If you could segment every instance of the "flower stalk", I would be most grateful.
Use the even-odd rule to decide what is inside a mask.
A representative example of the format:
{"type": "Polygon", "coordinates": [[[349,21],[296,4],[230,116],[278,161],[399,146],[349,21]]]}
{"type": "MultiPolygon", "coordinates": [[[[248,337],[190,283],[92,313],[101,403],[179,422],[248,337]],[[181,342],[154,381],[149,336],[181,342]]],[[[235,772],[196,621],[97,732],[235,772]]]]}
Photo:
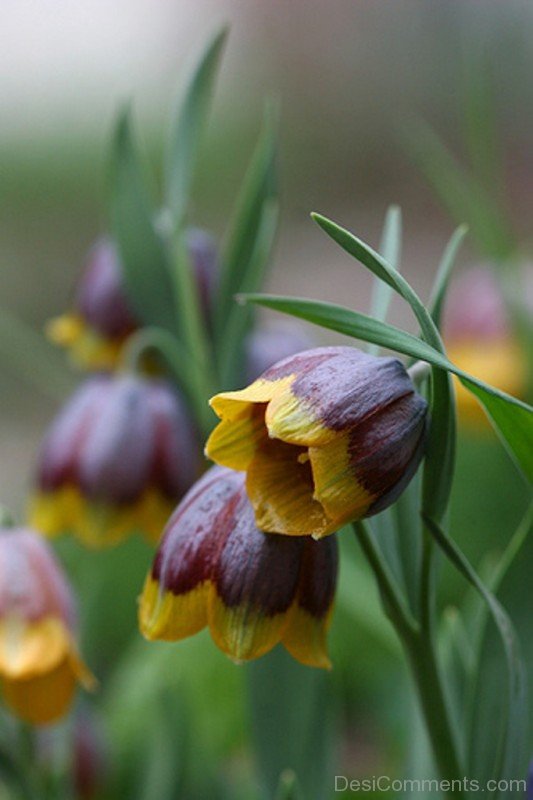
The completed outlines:
{"type": "MultiPolygon", "coordinates": [[[[421,594],[422,605],[420,622],[414,619],[405,604],[397,584],[375,542],[368,524],[359,520],[353,526],[359,544],[375,576],[385,611],[399,638],[407,658],[415,684],[437,766],[442,778],[455,782],[454,789],[464,782],[464,774],[461,768],[456,739],[452,726],[443,680],[438,664],[432,636],[431,621],[431,595],[427,590],[432,562],[432,542],[424,546],[423,566],[421,582],[424,588],[421,594]]],[[[463,791],[454,791],[453,797],[465,798],[463,791]]],[[[425,532],[426,541],[430,536],[425,532]]]]}

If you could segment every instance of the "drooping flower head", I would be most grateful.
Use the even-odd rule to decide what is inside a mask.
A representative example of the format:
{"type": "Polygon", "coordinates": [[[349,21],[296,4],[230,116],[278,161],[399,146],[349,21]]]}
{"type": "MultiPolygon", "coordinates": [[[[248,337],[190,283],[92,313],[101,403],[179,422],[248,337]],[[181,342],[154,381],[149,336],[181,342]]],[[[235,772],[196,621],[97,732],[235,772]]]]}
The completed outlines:
{"type": "Polygon", "coordinates": [[[49,723],[63,716],[69,708],[78,681],[90,688],[94,680],[78,655],[75,639],[75,608],[71,590],[61,569],[48,545],[39,535],[28,529],[1,528],[0,533],[0,673],[3,698],[10,709],[24,720],[34,724],[49,723]]]}
{"type": "Polygon", "coordinates": [[[293,535],[313,535],[318,538],[336,530],[344,523],[377,513],[392,503],[404,489],[415,472],[423,455],[427,417],[427,403],[416,391],[400,360],[372,356],[350,347],[322,347],[287,358],[272,367],[246,389],[216,395],[210,403],[221,420],[207,442],[206,453],[213,461],[234,469],[247,471],[246,486],[259,529],[293,535]]]}
{"type": "MultiPolygon", "coordinates": [[[[526,357],[513,330],[502,290],[492,270],[486,267],[475,267],[464,271],[451,285],[447,296],[443,324],[443,332],[448,355],[457,366],[496,387],[518,397],[523,396],[527,378],[527,368],[526,357]]],[[[459,380],[455,380],[460,419],[474,427],[490,429],[486,417],[474,396],[463,387],[459,380]]]]}
{"type": "MultiPolygon", "coordinates": [[[[69,349],[74,361],[79,365],[90,370],[112,370],[119,364],[124,343],[131,333],[141,327],[141,322],[131,305],[124,283],[123,268],[116,245],[110,238],[103,238],[97,242],[89,252],[84,271],[76,289],[72,311],[50,321],[47,327],[47,333],[52,341],[69,349]]],[[[186,241],[203,311],[207,318],[210,312],[211,300],[218,272],[218,258],[216,246],[212,237],[203,230],[191,228],[186,231],[186,241]]]]}
{"type": "Polygon", "coordinates": [[[253,510],[246,493],[245,474],[214,466],[197,483],[179,505],[167,526],[150,573],[147,577],[140,603],[140,629],[147,639],[179,640],[194,634],[208,626],[214,641],[220,649],[234,660],[243,661],[260,657],[281,641],[294,658],[309,666],[330,667],[326,645],[326,637],[334,596],[337,568],[337,546],[334,536],[320,543],[310,539],[296,539],[263,532],[256,527],[253,510]]]}
{"type": "Polygon", "coordinates": [[[172,510],[197,476],[199,464],[198,448],[193,427],[185,405],[175,389],[164,380],[125,374],[97,375],[85,381],[63,408],[52,425],[42,445],[37,466],[37,492],[31,507],[32,525],[48,536],[72,531],[87,544],[100,546],[114,543],[129,534],[140,531],[153,541],[157,541],[172,510]]]}

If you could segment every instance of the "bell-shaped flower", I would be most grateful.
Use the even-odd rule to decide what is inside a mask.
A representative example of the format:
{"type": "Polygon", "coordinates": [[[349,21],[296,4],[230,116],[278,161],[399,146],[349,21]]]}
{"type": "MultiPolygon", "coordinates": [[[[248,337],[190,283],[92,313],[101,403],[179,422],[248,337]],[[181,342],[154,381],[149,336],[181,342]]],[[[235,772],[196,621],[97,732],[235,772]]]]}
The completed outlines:
{"type": "Polygon", "coordinates": [[[37,490],[31,504],[30,515],[33,526],[46,535],[73,532],[88,545],[101,546],[115,543],[133,532],[141,532],[151,541],[157,541],[174,506],[196,479],[199,468],[199,449],[192,422],[184,403],[175,389],[165,380],[122,373],[115,375],[97,375],[90,378],[78,389],[57,416],[44,440],[38,459],[36,480],[37,490]]]}
{"type": "Polygon", "coordinates": [[[293,657],[306,665],[326,668],[330,666],[327,650],[326,637],[335,592],[337,568],[337,544],[334,536],[319,543],[312,539],[290,538],[260,531],[255,525],[254,512],[246,493],[244,473],[213,466],[197,483],[179,505],[168,524],[150,572],[147,577],[140,603],[140,629],[147,639],[178,640],[193,635],[207,626],[216,645],[234,661],[244,661],[260,657],[281,642],[293,657]]]}
{"type": "Polygon", "coordinates": [[[20,718],[33,724],[45,724],[55,721],[68,711],[78,682],[91,689],[94,679],[81,660],[76,645],[74,598],[69,585],[49,546],[38,534],[28,529],[0,528],[0,676],[3,698],[7,706],[20,718]]]}
{"type": "MultiPolygon", "coordinates": [[[[47,326],[47,334],[53,342],[68,349],[75,363],[89,370],[112,370],[119,364],[124,344],[130,334],[141,326],[141,322],[131,305],[124,283],[123,268],[116,245],[111,239],[103,238],[94,245],[88,255],[85,267],[76,290],[72,310],[50,321],[47,326]]],[[[186,231],[186,242],[198,290],[201,307],[207,321],[218,271],[218,253],[213,238],[201,229],[191,228],[186,231]]]]}
{"type": "Polygon", "coordinates": [[[322,347],[295,355],[276,364],[244,390],[217,394],[210,403],[221,420],[207,441],[206,453],[215,463],[246,472],[246,486],[259,529],[291,535],[312,535],[319,538],[336,530],[345,523],[375,514],[390,505],[401,493],[415,472],[423,456],[427,418],[427,403],[416,391],[402,363],[395,358],[375,357],[351,347],[322,347]]]}

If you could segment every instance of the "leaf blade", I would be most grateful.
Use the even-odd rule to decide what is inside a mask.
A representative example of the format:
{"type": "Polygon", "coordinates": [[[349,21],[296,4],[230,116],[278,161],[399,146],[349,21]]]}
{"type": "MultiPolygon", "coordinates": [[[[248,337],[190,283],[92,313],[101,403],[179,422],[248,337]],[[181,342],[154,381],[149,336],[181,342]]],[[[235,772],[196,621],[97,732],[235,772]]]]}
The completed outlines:
{"type": "Polygon", "coordinates": [[[165,202],[172,215],[175,226],[179,225],[183,218],[189,198],[203,132],[209,111],[217,72],[229,30],[225,26],[215,34],[202,52],[192,73],[183,97],[177,109],[166,150],[165,189],[165,202]]]}
{"type": "Polygon", "coordinates": [[[119,250],[124,271],[124,282],[134,311],[144,323],[173,330],[174,324],[171,284],[165,248],[154,227],[154,209],[148,192],[137,149],[134,141],[130,111],[126,109],[120,114],[116,126],[112,149],[111,186],[111,221],[113,233],[119,250]]]}

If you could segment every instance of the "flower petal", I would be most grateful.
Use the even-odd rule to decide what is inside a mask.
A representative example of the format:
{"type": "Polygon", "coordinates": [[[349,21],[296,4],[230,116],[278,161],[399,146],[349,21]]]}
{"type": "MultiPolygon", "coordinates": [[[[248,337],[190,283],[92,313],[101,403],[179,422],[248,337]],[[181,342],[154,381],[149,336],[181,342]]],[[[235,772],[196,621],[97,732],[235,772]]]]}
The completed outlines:
{"type": "Polygon", "coordinates": [[[336,528],[340,527],[346,520],[362,518],[376,497],[366,490],[356,476],[355,469],[350,459],[348,433],[337,434],[334,439],[327,444],[319,447],[310,447],[309,452],[314,484],[314,499],[320,503],[328,517],[336,522],[336,528]]]}
{"type": "Polygon", "coordinates": [[[312,474],[306,451],[276,440],[268,440],[256,453],[248,469],[246,486],[250,500],[255,511],[257,526],[263,530],[292,535],[322,534],[329,531],[332,521],[326,515],[321,505],[313,497],[314,490],[312,474]]]}
{"type": "Polygon", "coordinates": [[[161,541],[151,572],[146,581],[140,603],[139,615],[141,631],[148,639],[179,639],[194,634],[206,625],[209,587],[216,557],[223,538],[227,534],[226,512],[233,507],[235,495],[243,485],[243,474],[216,467],[204,475],[187,494],[170,520],[161,541]]]}
{"type": "Polygon", "coordinates": [[[207,607],[209,587],[209,581],[202,581],[190,591],[178,594],[163,590],[159,583],[148,575],[140,600],[139,613],[139,623],[141,632],[146,639],[153,640],[164,640],[169,641],[178,640],[193,635],[203,629],[207,623],[207,607]]]}
{"type": "Polygon", "coordinates": [[[305,540],[305,547],[299,581],[297,597],[289,618],[289,622],[282,639],[284,645],[291,655],[302,663],[311,666],[329,669],[331,665],[327,651],[327,631],[330,623],[336,585],[338,565],[338,550],[336,537],[332,536],[322,541],[305,540]]]}
{"type": "Polygon", "coordinates": [[[245,403],[239,404],[240,414],[229,419],[224,419],[212,432],[206,444],[205,451],[207,456],[217,463],[236,470],[245,470],[248,466],[260,444],[267,436],[264,424],[264,404],[256,405],[245,403]]]}
{"type": "Polygon", "coordinates": [[[46,673],[56,667],[58,663],[64,659],[71,646],[71,637],[64,623],[56,617],[46,617],[36,622],[30,622],[18,616],[6,616],[0,623],[0,674],[7,678],[15,680],[27,679],[46,673]]]}
{"type": "Polygon", "coordinates": [[[213,575],[213,584],[210,592],[208,612],[210,630],[215,643],[234,660],[241,661],[257,658],[267,652],[279,642],[288,620],[288,613],[295,599],[304,541],[261,532],[256,528],[253,511],[243,489],[239,503],[235,508],[231,531],[219,552],[213,575]]]}
{"type": "Polygon", "coordinates": [[[23,680],[8,678],[2,678],[2,689],[5,702],[19,717],[32,724],[47,724],[53,722],[63,716],[67,711],[72,701],[76,685],[76,673],[69,656],[65,656],[53,670],[23,680]]]}

